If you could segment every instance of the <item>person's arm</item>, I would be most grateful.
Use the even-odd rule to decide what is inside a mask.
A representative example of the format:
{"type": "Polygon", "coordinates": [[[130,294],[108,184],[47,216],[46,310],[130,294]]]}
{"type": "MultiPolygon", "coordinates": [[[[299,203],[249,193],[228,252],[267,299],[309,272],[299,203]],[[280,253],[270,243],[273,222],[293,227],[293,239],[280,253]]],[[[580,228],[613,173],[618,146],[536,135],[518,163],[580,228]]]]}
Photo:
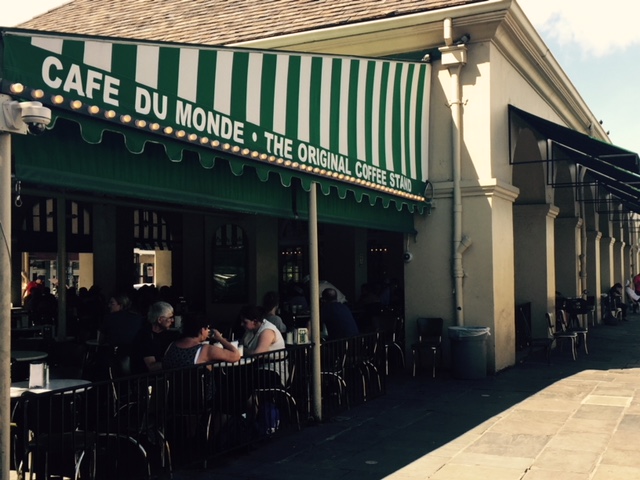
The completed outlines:
{"type": "Polygon", "coordinates": [[[162,362],[157,361],[155,356],[150,356],[146,357],[143,357],[143,360],[149,372],[155,372],[161,370],[162,370],[162,362]]]}
{"type": "Polygon", "coordinates": [[[258,340],[258,344],[256,348],[252,353],[254,355],[267,352],[269,351],[269,347],[274,343],[275,339],[275,333],[271,330],[264,330],[260,335],[258,340]]]}
{"type": "Polygon", "coordinates": [[[241,356],[239,350],[227,340],[226,340],[218,330],[214,329],[212,337],[214,341],[218,342],[224,347],[221,349],[212,345],[203,345],[203,352],[207,362],[212,361],[236,362],[240,360],[241,356]]]}

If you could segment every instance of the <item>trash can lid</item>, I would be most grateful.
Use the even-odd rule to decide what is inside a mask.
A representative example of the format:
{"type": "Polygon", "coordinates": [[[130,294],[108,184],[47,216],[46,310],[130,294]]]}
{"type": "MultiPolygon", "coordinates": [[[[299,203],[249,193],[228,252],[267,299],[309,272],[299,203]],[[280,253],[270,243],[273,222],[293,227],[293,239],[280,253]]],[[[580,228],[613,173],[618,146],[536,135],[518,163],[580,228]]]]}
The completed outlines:
{"type": "Polygon", "coordinates": [[[450,326],[448,328],[449,338],[476,337],[486,335],[490,335],[490,327],[470,326],[450,326]]]}

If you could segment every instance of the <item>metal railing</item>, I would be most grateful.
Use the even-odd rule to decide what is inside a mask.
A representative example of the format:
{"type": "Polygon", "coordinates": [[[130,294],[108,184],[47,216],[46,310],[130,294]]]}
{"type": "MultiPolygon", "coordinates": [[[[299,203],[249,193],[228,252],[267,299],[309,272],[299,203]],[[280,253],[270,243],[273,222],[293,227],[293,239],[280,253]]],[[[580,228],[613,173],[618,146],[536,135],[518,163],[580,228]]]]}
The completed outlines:
{"type": "MultiPolygon", "coordinates": [[[[302,429],[311,417],[311,345],[307,344],[246,358],[235,364],[222,363],[199,365],[152,374],[116,378],[65,389],[36,393],[28,391],[13,398],[12,457],[15,469],[35,472],[38,479],[59,473],[74,479],[79,472],[82,478],[149,478],[154,471],[169,471],[175,466],[200,462],[205,466],[209,460],[233,450],[242,449],[274,435],[284,435],[302,429]]],[[[385,393],[383,348],[378,334],[368,334],[344,340],[324,342],[322,348],[323,417],[328,418],[346,409],[385,393]]]]}

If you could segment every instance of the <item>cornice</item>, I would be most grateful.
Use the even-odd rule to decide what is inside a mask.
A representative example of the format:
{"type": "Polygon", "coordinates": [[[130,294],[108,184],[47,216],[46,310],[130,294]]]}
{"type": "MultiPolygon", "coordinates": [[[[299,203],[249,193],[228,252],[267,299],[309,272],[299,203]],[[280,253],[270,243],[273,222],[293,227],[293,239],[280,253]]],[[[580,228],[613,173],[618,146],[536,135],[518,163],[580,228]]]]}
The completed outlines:
{"type": "MultiPolygon", "coordinates": [[[[479,196],[488,197],[494,197],[511,202],[515,202],[520,192],[518,188],[508,183],[495,178],[481,179],[473,181],[460,181],[461,193],[463,197],[475,197],[479,196]]],[[[434,199],[444,199],[452,197],[453,187],[453,182],[448,181],[444,182],[433,182],[434,192],[434,199]]]]}

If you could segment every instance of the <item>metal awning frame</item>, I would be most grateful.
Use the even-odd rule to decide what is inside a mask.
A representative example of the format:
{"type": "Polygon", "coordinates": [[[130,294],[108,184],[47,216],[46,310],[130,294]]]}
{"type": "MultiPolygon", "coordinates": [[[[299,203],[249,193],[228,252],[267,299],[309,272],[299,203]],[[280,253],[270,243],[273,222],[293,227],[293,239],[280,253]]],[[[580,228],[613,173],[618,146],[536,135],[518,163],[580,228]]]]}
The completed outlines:
{"type": "Polygon", "coordinates": [[[513,127],[515,118],[525,123],[539,134],[546,138],[546,159],[527,160],[515,162],[513,156],[513,144],[512,140],[513,128],[509,129],[510,165],[520,165],[536,163],[546,163],[546,185],[556,188],[577,187],[576,200],[605,206],[595,209],[600,213],[619,213],[619,205],[631,212],[640,213],[640,170],[638,166],[638,155],[594,139],[586,135],[548,121],[509,105],[509,122],[513,127]],[[556,166],[557,162],[569,162],[579,168],[586,169],[585,181],[577,180],[582,176],[576,174],[571,182],[559,182],[556,178],[556,166]],[[581,187],[590,187],[596,185],[596,194],[593,200],[583,198],[581,187]],[[558,156],[558,152],[566,153],[566,156],[558,156]],[[620,164],[614,163],[618,159],[620,164]]]}

